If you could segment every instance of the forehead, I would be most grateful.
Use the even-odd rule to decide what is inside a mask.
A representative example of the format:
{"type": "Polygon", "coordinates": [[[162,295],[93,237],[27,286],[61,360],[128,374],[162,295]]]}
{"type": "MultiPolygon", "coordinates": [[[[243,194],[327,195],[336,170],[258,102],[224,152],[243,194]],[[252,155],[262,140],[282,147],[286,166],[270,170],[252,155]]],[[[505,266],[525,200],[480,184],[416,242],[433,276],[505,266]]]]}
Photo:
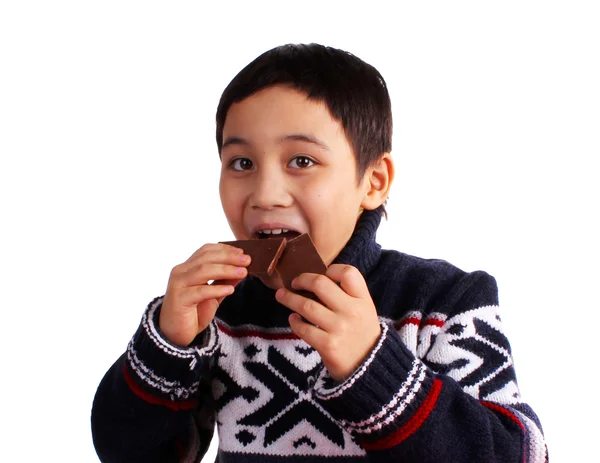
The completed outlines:
{"type": "Polygon", "coordinates": [[[333,119],[326,104],[322,101],[310,100],[307,95],[288,86],[277,85],[260,90],[241,101],[231,105],[226,117],[223,130],[223,142],[232,137],[243,138],[258,143],[284,139],[288,134],[303,134],[323,141],[334,148],[349,147],[343,128],[339,122],[333,119]]]}

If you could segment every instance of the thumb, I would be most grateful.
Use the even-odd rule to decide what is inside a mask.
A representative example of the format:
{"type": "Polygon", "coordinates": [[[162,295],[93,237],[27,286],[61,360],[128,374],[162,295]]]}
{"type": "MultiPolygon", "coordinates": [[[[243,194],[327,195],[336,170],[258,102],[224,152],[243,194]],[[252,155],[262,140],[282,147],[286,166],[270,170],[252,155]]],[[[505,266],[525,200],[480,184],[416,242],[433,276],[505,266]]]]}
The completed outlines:
{"type": "Polygon", "coordinates": [[[357,268],[351,265],[333,264],[328,267],[326,272],[326,276],[336,283],[340,285],[343,291],[349,295],[356,298],[364,298],[370,295],[368,288],[363,276],[357,268]]]}

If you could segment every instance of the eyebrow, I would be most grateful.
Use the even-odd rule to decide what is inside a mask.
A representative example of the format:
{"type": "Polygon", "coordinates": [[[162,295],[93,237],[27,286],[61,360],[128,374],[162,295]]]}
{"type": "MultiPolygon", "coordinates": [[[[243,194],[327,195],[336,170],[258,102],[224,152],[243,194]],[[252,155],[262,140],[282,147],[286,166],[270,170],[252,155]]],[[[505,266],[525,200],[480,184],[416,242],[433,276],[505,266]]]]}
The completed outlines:
{"type": "Polygon", "coordinates": [[[330,148],[323,142],[317,138],[306,134],[299,133],[297,134],[290,134],[283,137],[279,139],[279,142],[290,141],[299,141],[307,143],[313,144],[325,150],[330,151],[330,148]]]}
{"type": "Polygon", "coordinates": [[[249,146],[250,144],[248,141],[242,138],[238,137],[228,137],[223,143],[221,149],[224,149],[229,146],[236,145],[249,146]]]}
{"type": "MultiPolygon", "coordinates": [[[[317,146],[327,151],[331,151],[329,147],[323,142],[317,138],[313,136],[305,134],[299,133],[295,133],[286,135],[278,139],[279,144],[280,143],[288,141],[298,141],[312,144],[317,146]]],[[[229,137],[224,141],[221,149],[225,149],[226,147],[236,145],[246,146],[250,146],[252,144],[247,140],[240,137],[229,137]]]]}

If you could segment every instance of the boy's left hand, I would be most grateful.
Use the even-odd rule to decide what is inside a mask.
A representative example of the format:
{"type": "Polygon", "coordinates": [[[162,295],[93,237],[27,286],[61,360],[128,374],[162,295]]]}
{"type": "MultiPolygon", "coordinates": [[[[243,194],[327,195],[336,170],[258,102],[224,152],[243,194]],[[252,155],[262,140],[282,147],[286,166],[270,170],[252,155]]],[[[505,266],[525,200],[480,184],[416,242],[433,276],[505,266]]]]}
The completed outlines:
{"type": "Polygon", "coordinates": [[[376,309],[363,276],[354,266],[335,264],[329,267],[325,275],[305,273],[293,279],[292,288],[311,291],[318,297],[321,303],[293,293],[285,289],[278,289],[275,299],[295,312],[288,319],[293,332],[310,345],[319,353],[324,365],[333,379],[340,381],[347,379],[370,353],[379,338],[381,331],[376,309]]]}

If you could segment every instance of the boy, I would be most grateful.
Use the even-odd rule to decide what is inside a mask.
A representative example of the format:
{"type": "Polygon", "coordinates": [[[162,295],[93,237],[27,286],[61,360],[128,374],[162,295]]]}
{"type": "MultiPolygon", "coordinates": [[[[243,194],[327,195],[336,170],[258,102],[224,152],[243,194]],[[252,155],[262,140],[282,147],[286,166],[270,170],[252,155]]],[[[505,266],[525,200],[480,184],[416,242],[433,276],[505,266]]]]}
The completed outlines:
{"type": "Polygon", "coordinates": [[[171,272],[165,296],[152,300],[125,354],[110,368],[98,389],[91,414],[94,443],[102,461],[144,462],[201,461],[217,423],[219,434],[218,462],[340,461],[423,462],[547,462],[546,450],[538,418],[519,396],[509,345],[501,328],[495,279],[483,272],[466,273],[441,260],[425,260],[381,248],[374,239],[394,176],[391,148],[392,127],[391,106],[385,82],[374,68],[346,52],[313,44],[281,46],[265,53],[240,72],[223,92],[217,112],[217,142],[222,164],[219,195],[230,226],[237,240],[309,234],[328,268],[325,275],[305,273],[294,279],[293,289],[314,292],[314,300],[283,288],[278,277],[247,278],[250,257],[228,244],[206,244],[171,272]]]}

